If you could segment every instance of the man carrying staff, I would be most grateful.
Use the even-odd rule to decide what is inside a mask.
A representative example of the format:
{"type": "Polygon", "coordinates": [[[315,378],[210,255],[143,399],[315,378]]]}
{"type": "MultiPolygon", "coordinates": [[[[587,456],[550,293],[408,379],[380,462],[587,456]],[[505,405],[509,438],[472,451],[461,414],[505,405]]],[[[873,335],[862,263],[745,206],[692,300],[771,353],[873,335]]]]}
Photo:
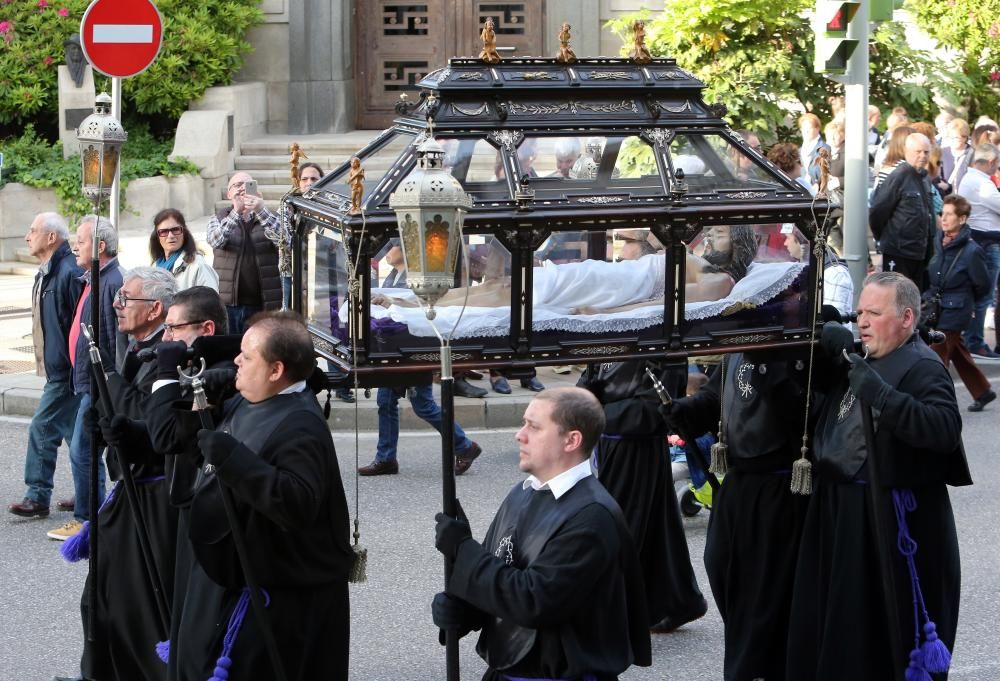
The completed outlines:
{"type": "Polygon", "coordinates": [[[961,418],[951,377],[936,354],[914,333],[919,322],[920,294],[916,284],[898,272],[882,272],[868,276],[859,301],[858,322],[865,359],[854,353],[854,336],[841,326],[824,326],[822,344],[831,360],[840,360],[835,384],[820,414],[814,437],[815,483],[804,524],[790,616],[787,679],[881,681],[902,677],[927,679],[947,671],[956,632],[960,597],[960,562],[956,528],[946,485],[969,485],[971,479],[961,440],[961,418]],[[861,410],[871,410],[868,420],[861,410]]]}
{"type": "Polygon", "coordinates": [[[519,469],[530,477],[515,486],[497,512],[482,544],[472,539],[470,527],[459,506],[458,518],[437,514],[436,548],[455,562],[447,590],[435,596],[432,608],[435,625],[462,635],[482,629],[476,650],[489,666],[483,681],[521,678],[614,680],[631,665],[647,666],[652,662],[643,584],[637,554],[620,508],[591,472],[589,457],[604,427],[604,411],[595,396],[579,387],[542,390],[530,403],[516,437],[520,450],[519,469]]]}
{"type": "Polygon", "coordinates": [[[350,548],[347,506],[331,434],[315,397],[305,383],[316,367],[311,339],[303,322],[290,312],[268,312],[253,319],[242,340],[235,385],[239,393],[225,404],[225,417],[215,430],[199,430],[198,443],[206,465],[191,505],[189,534],[195,558],[170,653],[177,661],[176,678],[190,681],[276,678],[261,632],[266,625],[274,635],[287,681],[344,680],[348,677],[349,611],[347,579],[353,556],[350,548]],[[219,484],[230,490],[248,553],[248,564],[263,592],[266,622],[261,622],[250,605],[245,568],[237,556],[219,484]]]}

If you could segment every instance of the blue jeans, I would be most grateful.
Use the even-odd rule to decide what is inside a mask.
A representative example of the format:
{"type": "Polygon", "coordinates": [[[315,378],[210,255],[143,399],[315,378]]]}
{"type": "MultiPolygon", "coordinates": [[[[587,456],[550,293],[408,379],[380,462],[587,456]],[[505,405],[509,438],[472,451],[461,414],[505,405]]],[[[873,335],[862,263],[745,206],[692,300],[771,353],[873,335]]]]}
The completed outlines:
{"type": "MultiPolygon", "coordinates": [[[[85,415],[91,406],[91,397],[89,393],[79,395],[79,405],[75,421],[73,434],[70,445],[70,458],[75,490],[75,504],[74,517],[81,521],[88,520],[90,516],[90,450],[91,438],[85,423],[85,415]]],[[[98,507],[103,500],[105,487],[105,470],[102,458],[104,452],[100,452],[98,459],[99,492],[98,507]]]]}
{"type": "Polygon", "coordinates": [[[986,257],[988,276],[990,283],[990,292],[975,301],[975,313],[973,318],[964,334],[965,343],[970,351],[980,349],[985,345],[984,330],[985,317],[988,307],[993,303],[998,274],[1000,274],[1000,242],[990,242],[983,247],[986,257]]]}
{"type": "MultiPolygon", "coordinates": [[[[377,392],[377,399],[379,423],[379,436],[376,454],[376,462],[384,462],[396,459],[399,434],[399,415],[398,402],[401,396],[392,388],[380,387],[377,392]]],[[[433,397],[431,383],[411,388],[409,399],[415,414],[441,433],[442,428],[442,413],[433,397]]],[[[463,452],[473,445],[457,422],[454,425],[454,446],[456,452],[463,452]]]]}
{"type": "Polygon", "coordinates": [[[72,390],[68,381],[47,381],[43,389],[39,404],[30,424],[26,454],[24,479],[27,487],[26,498],[46,506],[50,505],[58,448],[63,441],[70,443],[73,435],[79,400],[72,390]]]}
{"type": "Polygon", "coordinates": [[[228,321],[228,335],[241,335],[244,333],[246,322],[255,314],[262,311],[262,307],[241,305],[226,305],[228,321]]]}

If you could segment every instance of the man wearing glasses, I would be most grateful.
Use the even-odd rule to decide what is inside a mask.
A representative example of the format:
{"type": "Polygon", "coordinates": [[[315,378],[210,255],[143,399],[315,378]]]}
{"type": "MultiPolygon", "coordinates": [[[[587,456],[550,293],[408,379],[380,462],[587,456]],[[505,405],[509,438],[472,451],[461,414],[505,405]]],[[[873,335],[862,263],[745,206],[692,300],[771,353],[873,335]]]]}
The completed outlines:
{"type": "MultiPolygon", "coordinates": [[[[118,237],[115,228],[109,220],[91,215],[84,217],[77,228],[74,249],[77,265],[85,270],[81,279],[84,285],[69,331],[68,348],[72,368],[70,380],[73,391],[80,399],[69,449],[75,492],[74,501],[59,502],[59,507],[73,510],[73,519],[62,526],[46,533],[49,538],[63,541],[77,534],[89,518],[90,500],[90,433],[85,424],[85,418],[92,405],[90,390],[90,361],[87,339],[80,333],[82,323],[91,326],[96,323],[100,328],[100,348],[107,357],[116,357],[125,350],[125,335],[119,334],[113,301],[123,282],[123,271],[117,259],[118,237]],[[99,318],[95,321],[92,317],[90,270],[92,255],[92,238],[98,238],[100,275],[99,306],[99,318]]],[[[103,498],[104,470],[102,465],[99,474],[99,496],[103,498]]]]}
{"type": "Polygon", "coordinates": [[[230,334],[241,335],[249,318],[260,310],[281,310],[282,290],[278,266],[278,249],[264,232],[273,233],[278,230],[278,217],[264,206],[263,199],[257,191],[257,184],[249,174],[238,171],[229,181],[227,195],[232,202],[231,210],[221,212],[211,218],[207,228],[207,242],[214,250],[214,267],[219,276],[219,293],[227,307],[230,334]]]}

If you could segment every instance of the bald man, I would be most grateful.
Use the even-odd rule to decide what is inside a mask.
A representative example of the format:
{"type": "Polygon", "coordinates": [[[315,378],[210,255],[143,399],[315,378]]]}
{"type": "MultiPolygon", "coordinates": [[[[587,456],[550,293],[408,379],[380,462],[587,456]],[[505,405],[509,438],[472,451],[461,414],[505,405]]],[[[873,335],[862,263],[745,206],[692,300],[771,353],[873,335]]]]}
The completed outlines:
{"type": "Polygon", "coordinates": [[[872,198],[868,222],[883,255],[883,271],[897,271],[910,279],[923,291],[926,287],[926,266],[933,252],[933,238],[937,227],[932,199],[933,188],[927,177],[927,166],[931,149],[931,141],[922,133],[912,133],[905,140],[905,162],[898,166],[878,188],[872,198]]]}
{"type": "Polygon", "coordinates": [[[264,232],[277,232],[278,217],[267,209],[252,177],[246,172],[237,172],[228,181],[227,196],[232,203],[232,209],[222,211],[211,218],[207,228],[206,240],[214,250],[214,267],[219,276],[219,293],[226,305],[230,334],[242,334],[247,320],[260,310],[279,310],[282,304],[282,290],[278,267],[278,249],[264,232]]]}

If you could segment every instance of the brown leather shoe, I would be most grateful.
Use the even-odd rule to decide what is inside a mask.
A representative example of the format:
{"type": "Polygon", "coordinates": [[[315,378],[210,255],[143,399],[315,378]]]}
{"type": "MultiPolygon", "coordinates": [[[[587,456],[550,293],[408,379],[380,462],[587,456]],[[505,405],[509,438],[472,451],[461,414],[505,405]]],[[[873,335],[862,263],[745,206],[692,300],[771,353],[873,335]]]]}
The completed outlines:
{"type": "Polygon", "coordinates": [[[389,475],[398,473],[398,463],[396,459],[379,462],[377,460],[366,466],[360,467],[358,470],[359,475],[365,476],[389,475]]]}
{"type": "Polygon", "coordinates": [[[56,505],[58,511],[67,512],[73,512],[75,509],[75,498],[59,500],[56,505]]]}
{"type": "Polygon", "coordinates": [[[7,506],[9,512],[20,517],[29,518],[45,518],[49,516],[50,510],[48,505],[44,505],[31,499],[25,498],[19,503],[13,503],[7,506]]]}
{"type": "Polygon", "coordinates": [[[471,466],[474,460],[482,453],[482,449],[477,443],[473,442],[470,447],[465,450],[461,453],[456,455],[455,464],[455,475],[463,475],[471,466]]]}

